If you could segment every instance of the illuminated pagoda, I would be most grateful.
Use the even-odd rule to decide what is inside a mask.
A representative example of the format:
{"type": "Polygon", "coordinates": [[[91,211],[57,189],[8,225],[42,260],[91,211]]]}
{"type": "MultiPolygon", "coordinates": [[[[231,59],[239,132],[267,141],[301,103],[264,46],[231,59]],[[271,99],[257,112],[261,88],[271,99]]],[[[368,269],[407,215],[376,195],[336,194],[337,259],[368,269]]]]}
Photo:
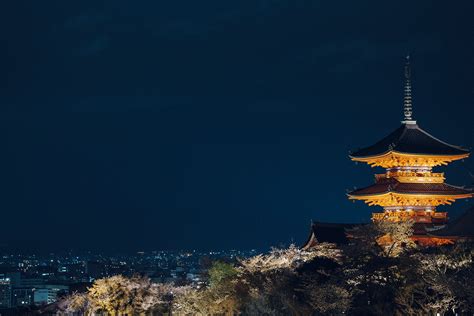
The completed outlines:
{"type": "MultiPolygon", "coordinates": [[[[439,205],[451,205],[455,200],[473,197],[473,190],[446,184],[444,174],[432,172],[434,167],[443,166],[453,161],[460,160],[468,157],[470,152],[462,147],[451,145],[436,138],[419,127],[413,117],[412,104],[411,72],[409,58],[407,56],[404,72],[405,81],[404,90],[404,117],[400,127],[378,142],[373,145],[351,153],[350,157],[353,161],[366,163],[373,167],[380,167],[385,168],[385,173],[375,175],[375,183],[365,188],[356,189],[348,194],[349,199],[363,201],[370,206],[380,206],[384,210],[372,214],[372,221],[387,221],[398,222],[412,219],[414,223],[414,234],[412,238],[421,245],[439,245],[451,243],[457,240],[474,239],[474,226],[472,222],[474,215],[474,208],[469,211],[452,223],[448,223],[448,213],[436,211],[439,205]]],[[[362,224],[330,223],[312,221],[310,234],[302,249],[311,249],[316,243],[327,242],[339,244],[348,244],[350,240],[350,230],[362,224]]]]}
{"type": "Polygon", "coordinates": [[[382,206],[384,211],[372,214],[372,221],[395,221],[414,220],[415,239],[421,242],[429,242],[428,238],[427,233],[444,227],[448,220],[448,212],[438,212],[435,208],[441,205],[449,205],[456,200],[473,197],[472,191],[464,188],[446,184],[444,173],[436,173],[432,171],[434,167],[446,165],[450,162],[466,158],[470,155],[468,150],[458,146],[451,145],[436,138],[419,127],[413,117],[412,111],[411,82],[411,73],[409,60],[407,56],[405,67],[404,106],[404,119],[401,126],[380,141],[371,146],[355,151],[349,155],[353,161],[366,163],[373,167],[381,167],[386,169],[385,173],[375,175],[375,183],[370,186],[352,191],[348,195],[351,200],[361,200],[371,206],[382,206]]]}

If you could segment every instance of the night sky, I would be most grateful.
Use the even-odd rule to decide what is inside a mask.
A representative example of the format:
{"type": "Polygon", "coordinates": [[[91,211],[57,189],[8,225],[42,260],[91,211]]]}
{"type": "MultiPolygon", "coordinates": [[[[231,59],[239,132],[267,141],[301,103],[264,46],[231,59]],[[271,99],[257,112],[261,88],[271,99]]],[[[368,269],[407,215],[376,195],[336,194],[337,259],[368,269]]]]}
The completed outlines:
{"type": "MultiPolygon", "coordinates": [[[[346,200],[346,190],[372,184],[374,169],[349,160],[348,151],[372,144],[399,126],[402,116],[403,58],[409,51],[412,56],[414,115],[420,126],[446,142],[474,148],[474,1],[381,1],[219,0],[127,1],[123,0],[39,1],[14,0],[0,3],[0,160],[0,245],[50,250],[71,248],[107,251],[129,251],[163,249],[259,249],[294,242],[301,244],[308,235],[310,220],[350,222],[368,221],[373,208],[346,200]]],[[[473,182],[468,172],[474,170],[474,158],[445,168],[448,183],[461,185],[473,182]]],[[[474,202],[459,201],[452,207],[444,207],[453,217],[474,202]]]]}

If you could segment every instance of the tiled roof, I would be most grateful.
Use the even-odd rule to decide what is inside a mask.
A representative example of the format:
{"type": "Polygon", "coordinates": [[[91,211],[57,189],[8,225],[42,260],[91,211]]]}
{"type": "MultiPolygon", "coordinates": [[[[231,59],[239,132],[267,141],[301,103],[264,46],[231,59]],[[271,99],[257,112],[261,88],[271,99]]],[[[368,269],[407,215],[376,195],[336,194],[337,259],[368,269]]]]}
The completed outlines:
{"type": "Polygon", "coordinates": [[[433,224],[429,223],[414,223],[413,226],[413,235],[418,236],[426,235],[427,231],[426,228],[433,228],[433,224]]]}
{"type": "Polygon", "coordinates": [[[437,237],[467,237],[474,238],[474,207],[472,207],[459,217],[448,224],[445,228],[431,232],[430,231],[429,235],[437,237]]]}
{"type": "Polygon", "coordinates": [[[384,138],[380,141],[373,145],[356,151],[349,156],[355,158],[361,158],[381,155],[390,151],[393,151],[410,154],[439,155],[461,155],[469,153],[470,151],[461,147],[448,144],[436,138],[420,128],[417,124],[403,124],[400,127],[384,138]]]}
{"type": "Polygon", "coordinates": [[[313,222],[311,229],[315,237],[318,242],[324,242],[340,244],[347,244],[348,240],[346,234],[346,229],[350,229],[363,224],[332,223],[313,222]]]}
{"type": "Polygon", "coordinates": [[[384,179],[370,186],[352,191],[349,195],[357,196],[374,195],[383,194],[391,192],[405,194],[425,194],[448,195],[462,195],[472,193],[471,191],[463,188],[454,186],[444,183],[402,183],[393,178],[384,179]]]}

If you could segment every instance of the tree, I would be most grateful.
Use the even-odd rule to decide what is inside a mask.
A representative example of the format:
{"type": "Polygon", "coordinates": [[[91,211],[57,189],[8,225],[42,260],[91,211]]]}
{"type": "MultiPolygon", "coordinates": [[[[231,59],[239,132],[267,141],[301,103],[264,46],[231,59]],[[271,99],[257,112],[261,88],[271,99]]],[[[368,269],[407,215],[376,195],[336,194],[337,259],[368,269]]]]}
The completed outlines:
{"type": "Polygon", "coordinates": [[[231,264],[220,261],[214,262],[209,270],[209,284],[211,288],[226,286],[226,284],[234,279],[238,275],[238,271],[231,264]]]}
{"type": "Polygon", "coordinates": [[[349,314],[360,315],[423,315],[439,313],[470,314],[474,311],[474,286],[471,279],[474,274],[474,251],[471,243],[460,243],[456,245],[432,248],[413,248],[405,243],[410,240],[410,224],[403,224],[399,230],[391,224],[371,224],[351,231],[352,243],[341,250],[332,244],[319,244],[311,250],[301,250],[293,245],[286,249],[273,249],[268,253],[240,260],[235,264],[214,262],[209,270],[209,284],[203,287],[183,286],[151,283],[148,278],[116,276],[95,281],[87,293],[70,295],[59,303],[59,316],[74,313],[85,315],[96,313],[112,315],[150,313],[185,315],[329,315],[349,314]],[[390,235],[390,240],[383,244],[379,238],[390,235]]]}
{"type": "Polygon", "coordinates": [[[413,231],[413,224],[410,220],[406,222],[375,222],[357,227],[347,232],[350,237],[350,244],[342,248],[346,255],[343,269],[346,281],[353,300],[352,312],[359,314],[377,315],[377,314],[394,312],[394,296],[403,284],[405,276],[401,269],[401,263],[406,262],[409,257],[405,256],[415,246],[411,238],[413,231]]]}
{"type": "Polygon", "coordinates": [[[61,300],[58,304],[58,315],[67,315],[76,314],[83,315],[87,313],[90,307],[89,299],[88,298],[87,293],[73,293],[72,295],[68,296],[61,300]]]}
{"type": "Polygon", "coordinates": [[[337,249],[334,244],[325,243],[321,243],[309,250],[303,250],[292,244],[286,249],[273,248],[269,254],[260,254],[250,258],[242,260],[240,260],[241,270],[249,273],[258,272],[268,272],[274,270],[289,269],[293,270],[310,261],[318,257],[325,257],[340,261],[342,254],[341,250],[337,249]]]}
{"type": "Polygon", "coordinates": [[[416,248],[416,245],[412,239],[414,222],[411,219],[406,221],[393,222],[389,221],[377,221],[364,225],[357,226],[347,231],[347,232],[350,237],[352,242],[349,248],[346,248],[346,252],[351,255],[359,256],[362,255],[380,255],[390,257],[396,257],[405,251],[416,248]]]}
{"type": "Polygon", "coordinates": [[[238,313],[239,307],[238,301],[232,291],[223,292],[218,290],[217,288],[208,288],[200,289],[189,287],[174,297],[173,306],[173,311],[181,315],[234,315],[238,313]]]}
{"type": "Polygon", "coordinates": [[[343,286],[329,282],[321,284],[321,283],[314,282],[310,279],[304,288],[309,304],[313,310],[325,315],[338,315],[345,314],[350,308],[352,301],[352,294],[343,286]]]}
{"type": "Polygon", "coordinates": [[[472,283],[472,277],[474,274],[474,263],[473,258],[474,252],[472,248],[461,244],[454,247],[449,247],[439,248],[437,252],[418,253],[416,257],[419,263],[418,268],[419,275],[426,287],[425,294],[422,298],[423,305],[434,312],[443,313],[448,311],[465,313],[471,312],[474,305],[474,286],[472,283]]]}
{"type": "Polygon", "coordinates": [[[267,254],[262,254],[240,261],[241,266],[238,268],[240,272],[238,285],[245,289],[241,297],[243,314],[284,315],[302,315],[311,314],[314,309],[310,304],[311,300],[308,294],[308,284],[323,287],[330,272],[326,271],[327,263],[331,261],[331,269],[338,267],[342,259],[342,252],[332,244],[322,243],[309,250],[303,250],[292,245],[286,249],[273,249],[267,254]],[[305,283],[306,276],[316,274],[323,276],[317,280],[313,278],[312,282],[305,283]]]}
{"type": "Polygon", "coordinates": [[[416,245],[412,238],[414,230],[413,227],[414,223],[411,219],[406,221],[393,222],[389,221],[377,221],[374,223],[377,229],[382,235],[376,240],[382,247],[384,255],[390,257],[396,257],[405,251],[416,247],[416,245]]]}
{"type": "Polygon", "coordinates": [[[164,310],[168,309],[172,299],[174,287],[164,284],[152,284],[148,278],[135,277],[127,278],[119,275],[111,277],[97,280],[93,283],[92,287],[88,289],[88,298],[92,311],[97,312],[106,312],[112,315],[138,313],[153,310],[164,310]]]}

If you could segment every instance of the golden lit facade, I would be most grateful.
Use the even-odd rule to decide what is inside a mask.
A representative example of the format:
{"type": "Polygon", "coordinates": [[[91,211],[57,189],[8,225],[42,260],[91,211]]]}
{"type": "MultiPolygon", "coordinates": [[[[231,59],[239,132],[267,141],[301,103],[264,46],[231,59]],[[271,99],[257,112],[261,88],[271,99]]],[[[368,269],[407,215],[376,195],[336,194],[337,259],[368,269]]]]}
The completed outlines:
{"type": "Polygon", "coordinates": [[[412,118],[410,67],[407,59],[405,71],[404,119],[400,127],[377,143],[371,146],[356,151],[349,156],[354,161],[366,163],[373,167],[380,167],[385,168],[385,173],[375,175],[375,184],[368,187],[354,190],[348,194],[350,200],[361,200],[371,206],[379,206],[383,208],[383,212],[373,213],[372,220],[380,220],[399,221],[411,219],[422,226],[424,232],[437,229],[447,223],[448,217],[447,212],[438,212],[435,208],[441,205],[449,205],[459,199],[472,198],[472,192],[463,188],[446,184],[444,174],[433,172],[434,167],[446,165],[451,162],[469,157],[469,151],[463,148],[446,143],[436,138],[420,128],[412,118]]]}
{"type": "MultiPolygon", "coordinates": [[[[449,185],[444,182],[445,178],[443,173],[433,173],[431,167],[425,167],[421,169],[411,166],[405,167],[388,168],[384,174],[377,174],[375,177],[375,184],[366,188],[353,191],[349,194],[349,198],[355,200],[362,200],[370,206],[379,206],[383,207],[384,211],[380,213],[373,213],[372,220],[385,220],[396,221],[412,219],[416,222],[421,223],[428,223],[438,225],[442,225],[446,223],[448,219],[448,212],[437,212],[436,207],[442,205],[449,205],[459,199],[463,199],[472,197],[472,193],[462,188],[449,185]]],[[[353,160],[358,161],[355,157],[353,160]]]]}

